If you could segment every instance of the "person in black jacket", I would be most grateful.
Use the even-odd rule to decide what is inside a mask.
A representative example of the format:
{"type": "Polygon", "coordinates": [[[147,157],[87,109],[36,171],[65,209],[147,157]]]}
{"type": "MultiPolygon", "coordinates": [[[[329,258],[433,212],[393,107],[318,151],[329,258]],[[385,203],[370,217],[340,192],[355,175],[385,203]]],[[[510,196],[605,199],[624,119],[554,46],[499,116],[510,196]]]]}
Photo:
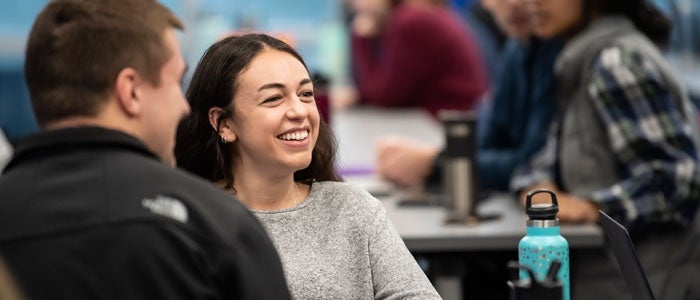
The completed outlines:
{"type": "Polygon", "coordinates": [[[171,12],[154,0],[59,0],[50,2],[38,16],[30,34],[26,51],[25,72],[34,111],[43,131],[19,143],[0,180],[0,254],[13,278],[27,299],[290,299],[289,293],[278,256],[269,238],[255,217],[236,200],[207,182],[173,169],[175,132],[180,119],[190,112],[180,84],[185,68],[174,29],[182,29],[182,24],[171,12]]]}

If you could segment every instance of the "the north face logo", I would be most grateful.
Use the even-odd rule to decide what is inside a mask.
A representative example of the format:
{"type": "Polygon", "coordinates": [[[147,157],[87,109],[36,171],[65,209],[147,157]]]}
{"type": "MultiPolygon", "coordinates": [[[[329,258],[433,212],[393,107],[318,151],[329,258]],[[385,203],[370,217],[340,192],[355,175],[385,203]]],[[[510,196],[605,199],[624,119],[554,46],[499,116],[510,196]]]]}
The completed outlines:
{"type": "Polygon", "coordinates": [[[157,195],[155,199],[147,198],[142,199],[142,207],[149,209],[153,213],[165,216],[177,220],[181,222],[186,223],[188,219],[188,213],[187,209],[183,203],[177,199],[161,195],[157,195]]]}

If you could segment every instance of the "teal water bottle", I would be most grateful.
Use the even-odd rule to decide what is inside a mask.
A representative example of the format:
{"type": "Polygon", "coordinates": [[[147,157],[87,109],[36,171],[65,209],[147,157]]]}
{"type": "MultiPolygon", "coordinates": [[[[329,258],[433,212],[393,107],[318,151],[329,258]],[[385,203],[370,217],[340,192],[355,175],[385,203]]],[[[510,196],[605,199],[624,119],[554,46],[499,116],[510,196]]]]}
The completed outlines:
{"type": "MultiPolygon", "coordinates": [[[[557,217],[558,209],[558,204],[555,193],[551,191],[542,189],[529,192],[526,197],[526,213],[528,216],[526,234],[521,240],[519,244],[519,264],[527,266],[532,270],[538,281],[542,281],[546,276],[552,262],[558,260],[561,264],[557,276],[558,281],[562,283],[563,300],[570,300],[569,257],[569,249],[567,240],[560,235],[560,231],[559,222],[557,217]],[[531,201],[533,196],[540,193],[548,193],[551,198],[551,203],[546,203],[532,204],[531,201]]],[[[527,272],[520,270],[520,279],[526,279],[531,278],[527,272]]]]}

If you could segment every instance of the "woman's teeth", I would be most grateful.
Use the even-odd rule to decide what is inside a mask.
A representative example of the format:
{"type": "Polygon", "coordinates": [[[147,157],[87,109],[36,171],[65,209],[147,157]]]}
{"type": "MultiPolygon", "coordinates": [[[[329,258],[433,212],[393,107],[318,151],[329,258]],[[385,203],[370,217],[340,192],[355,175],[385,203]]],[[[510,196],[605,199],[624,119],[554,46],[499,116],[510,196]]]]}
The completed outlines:
{"type": "Polygon", "coordinates": [[[299,131],[297,132],[289,133],[279,136],[280,139],[285,140],[303,140],[307,138],[308,136],[308,131],[299,131]]]}

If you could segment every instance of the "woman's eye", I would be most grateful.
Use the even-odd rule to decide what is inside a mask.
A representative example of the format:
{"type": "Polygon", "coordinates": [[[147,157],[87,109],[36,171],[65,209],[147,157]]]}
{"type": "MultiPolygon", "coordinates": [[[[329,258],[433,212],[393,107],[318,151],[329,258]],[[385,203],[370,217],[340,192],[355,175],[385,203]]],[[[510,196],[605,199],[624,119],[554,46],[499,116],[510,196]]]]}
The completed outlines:
{"type": "Polygon", "coordinates": [[[269,103],[277,101],[283,98],[280,96],[273,96],[271,97],[270,97],[264,100],[263,103],[269,103]]]}
{"type": "Polygon", "coordinates": [[[312,98],[313,101],[314,93],[313,91],[305,91],[300,94],[300,98],[306,98],[304,99],[312,98]]]}

